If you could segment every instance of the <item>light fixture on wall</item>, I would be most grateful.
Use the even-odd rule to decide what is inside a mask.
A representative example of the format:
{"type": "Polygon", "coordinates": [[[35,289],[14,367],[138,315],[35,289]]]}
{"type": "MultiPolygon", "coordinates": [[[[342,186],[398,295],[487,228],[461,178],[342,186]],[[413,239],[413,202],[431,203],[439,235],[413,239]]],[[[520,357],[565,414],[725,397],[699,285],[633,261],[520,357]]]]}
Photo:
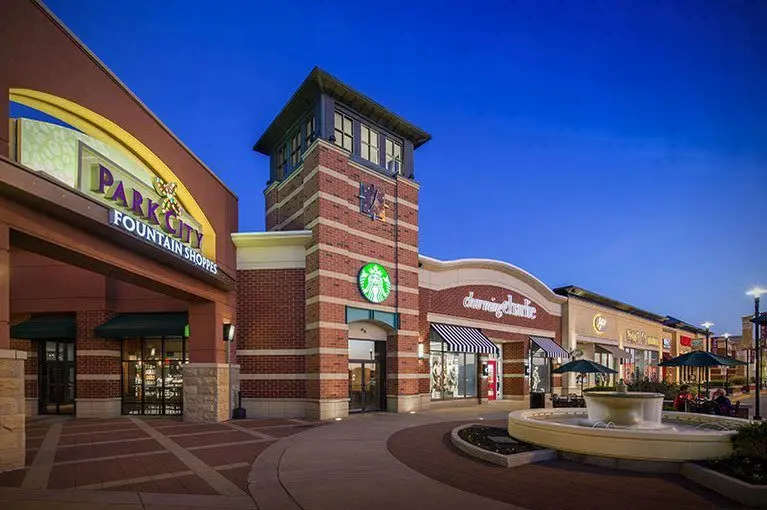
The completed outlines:
{"type": "Polygon", "coordinates": [[[223,337],[224,341],[230,342],[234,340],[235,328],[236,327],[232,324],[224,324],[223,328],[223,337]]]}
{"type": "Polygon", "coordinates": [[[423,342],[419,342],[418,344],[418,348],[417,355],[419,360],[421,360],[425,359],[425,350],[423,342]]]}

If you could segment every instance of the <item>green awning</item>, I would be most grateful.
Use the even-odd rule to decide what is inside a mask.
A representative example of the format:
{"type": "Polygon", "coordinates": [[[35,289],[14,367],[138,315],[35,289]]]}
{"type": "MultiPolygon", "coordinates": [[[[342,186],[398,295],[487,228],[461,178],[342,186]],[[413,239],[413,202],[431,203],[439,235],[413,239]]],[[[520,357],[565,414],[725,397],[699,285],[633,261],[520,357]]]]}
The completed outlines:
{"type": "Polygon", "coordinates": [[[188,323],[188,313],[128,313],[118,315],[105,323],[95,328],[95,336],[101,338],[128,338],[166,336],[176,336],[181,337],[186,335],[186,327],[188,323]]]}
{"type": "Polygon", "coordinates": [[[51,315],[42,315],[34,316],[28,320],[10,327],[10,337],[15,339],[36,340],[59,339],[76,339],[76,322],[75,315],[71,314],[53,314],[51,315]]]}

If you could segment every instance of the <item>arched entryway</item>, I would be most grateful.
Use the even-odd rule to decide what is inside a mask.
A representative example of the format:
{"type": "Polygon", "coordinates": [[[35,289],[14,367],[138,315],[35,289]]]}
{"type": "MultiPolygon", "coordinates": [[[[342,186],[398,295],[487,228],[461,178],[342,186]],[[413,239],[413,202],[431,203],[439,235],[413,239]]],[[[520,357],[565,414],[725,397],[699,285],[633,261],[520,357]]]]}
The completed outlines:
{"type": "Polygon", "coordinates": [[[367,320],[349,323],[349,352],[348,356],[349,372],[349,413],[382,411],[386,410],[386,361],[387,355],[386,340],[392,329],[387,325],[380,322],[367,320]]]}

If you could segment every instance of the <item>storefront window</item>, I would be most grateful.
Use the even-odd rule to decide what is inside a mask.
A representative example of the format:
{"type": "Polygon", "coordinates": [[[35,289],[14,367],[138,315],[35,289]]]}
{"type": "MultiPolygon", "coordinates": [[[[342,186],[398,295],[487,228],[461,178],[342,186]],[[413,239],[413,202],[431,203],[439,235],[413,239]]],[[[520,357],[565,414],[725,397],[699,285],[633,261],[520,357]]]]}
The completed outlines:
{"type": "Polygon", "coordinates": [[[472,353],[445,352],[443,342],[431,342],[430,349],[431,396],[434,400],[476,397],[477,393],[477,355],[472,353]]]}
{"type": "Polygon", "coordinates": [[[658,381],[658,368],[659,356],[657,351],[628,348],[626,350],[630,355],[630,359],[625,360],[623,367],[624,369],[624,378],[626,382],[635,382],[645,380],[654,381],[658,381]]]}
{"type": "Polygon", "coordinates": [[[182,374],[182,366],[188,359],[186,340],[178,337],[162,338],[128,339],[123,340],[122,369],[122,414],[170,414],[175,415],[182,414],[183,393],[182,374]]]}

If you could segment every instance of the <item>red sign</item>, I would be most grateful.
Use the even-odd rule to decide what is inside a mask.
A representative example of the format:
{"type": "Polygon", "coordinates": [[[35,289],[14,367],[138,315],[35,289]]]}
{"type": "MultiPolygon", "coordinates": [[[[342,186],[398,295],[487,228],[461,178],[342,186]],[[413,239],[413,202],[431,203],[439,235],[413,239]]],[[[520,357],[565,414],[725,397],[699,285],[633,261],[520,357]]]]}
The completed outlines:
{"type": "Polygon", "coordinates": [[[488,400],[496,400],[496,380],[497,376],[496,367],[496,360],[489,360],[488,363],[487,393],[488,400]]]}
{"type": "Polygon", "coordinates": [[[691,346],[692,344],[692,339],[691,337],[681,336],[680,340],[680,344],[684,346],[691,346]]]}

